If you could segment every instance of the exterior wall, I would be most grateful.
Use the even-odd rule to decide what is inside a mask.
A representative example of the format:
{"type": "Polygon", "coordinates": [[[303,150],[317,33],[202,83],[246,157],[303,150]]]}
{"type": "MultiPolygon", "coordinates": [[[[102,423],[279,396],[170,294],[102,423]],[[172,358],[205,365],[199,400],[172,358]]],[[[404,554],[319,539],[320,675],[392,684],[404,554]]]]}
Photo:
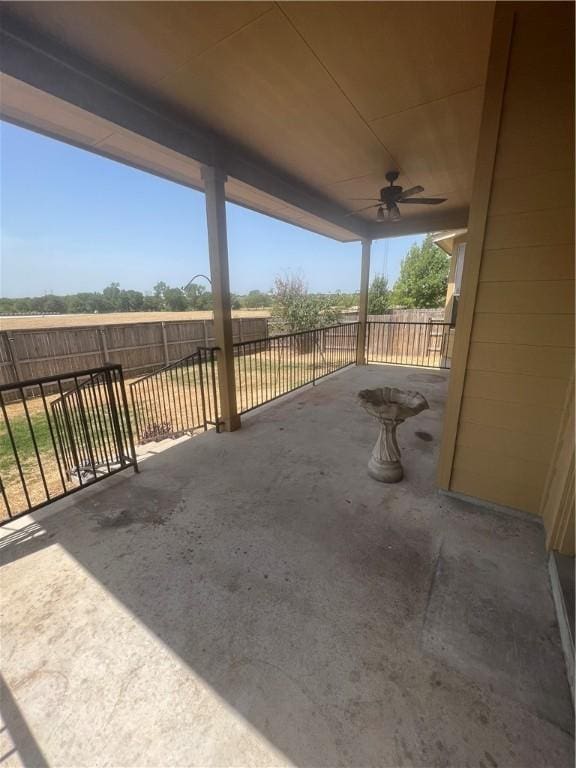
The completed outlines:
{"type": "MultiPolygon", "coordinates": [[[[501,12],[514,14],[494,162],[482,233],[468,232],[480,242],[478,279],[466,278],[467,262],[460,311],[464,300],[473,306],[470,338],[461,339],[456,351],[465,367],[452,446],[449,434],[443,447],[441,484],[451,490],[529,512],[538,514],[561,422],[563,405],[574,362],[574,92],[573,5],[568,3],[516,3],[501,12]]],[[[450,392],[452,411],[460,393],[450,392]]]]}
{"type": "Polygon", "coordinates": [[[574,379],[570,382],[561,420],[561,425],[542,500],[541,511],[547,534],[546,540],[548,548],[560,551],[564,554],[575,556],[575,517],[574,513],[575,503],[575,489],[574,485],[575,459],[574,429],[575,417],[574,379]]]}
{"type": "Polygon", "coordinates": [[[450,322],[452,315],[452,305],[455,289],[455,283],[456,267],[457,263],[459,246],[464,243],[465,245],[467,238],[467,232],[454,238],[452,251],[451,255],[450,270],[448,278],[444,315],[444,319],[446,322],[450,322]]]}
{"type": "MultiPolygon", "coordinates": [[[[448,278],[448,282],[444,312],[444,322],[452,322],[454,314],[453,309],[453,305],[455,289],[455,281],[459,247],[467,242],[467,233],[464,233],[454,238],[451,256],[450,270],[448,278]]],[[[449,362],[453,357],[455,334],[455,328],[450,328],[445,363],[446,367],[450,367],[449,362]]]]}

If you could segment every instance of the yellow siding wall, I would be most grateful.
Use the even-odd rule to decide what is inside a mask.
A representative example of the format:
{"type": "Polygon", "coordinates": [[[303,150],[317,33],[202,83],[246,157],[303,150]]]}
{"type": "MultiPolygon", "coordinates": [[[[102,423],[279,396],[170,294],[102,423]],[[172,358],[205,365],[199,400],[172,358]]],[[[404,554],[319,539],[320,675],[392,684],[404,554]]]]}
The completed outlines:
{"type": "Polygon", "coordinates": [[[559,427],[563,404],[574,361],[574,94],[573,5],[568,3],[515,3],[516,14],[495,166],[450,488],[460,492],[537,514],[559,427]]]}
{"type": "Polygon", "coordinates": [[[575,552],[575,517],[574,513],[575,501],[575,455],[574,432],[575,409],[574,378],[572,378],[563,411],[560,429],[553,458],[542,499],[541,511],[547,534],[546,541],[548,547],[573,556],[575,552]]]}
{"type": "Polygon", "coordinates": [[[466,242],[467,238],[467,233],[463,233],[453,239],[450,266],[445,304],[444,318],[445,322],[449,322],[451,320],[452,312],[452,300],[454,295],[457,259],[458,249],[461,244],[466,242]]]}

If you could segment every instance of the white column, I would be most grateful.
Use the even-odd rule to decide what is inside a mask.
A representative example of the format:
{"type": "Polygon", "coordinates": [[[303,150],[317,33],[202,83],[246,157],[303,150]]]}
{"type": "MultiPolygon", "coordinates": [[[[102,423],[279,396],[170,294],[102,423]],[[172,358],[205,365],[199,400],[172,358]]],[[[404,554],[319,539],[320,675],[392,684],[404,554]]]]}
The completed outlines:
{"type": "Polygon", "coordinates": [[[366,239],[362,241],[362,250],[361,273],[360,286],[358,340],[356,363],[358,365],[364,365],[366,362],[366,352],[365,348],[366,344],[367,323],[368,309],[368,297],[370,268],[371,240],[366,239]]]}
{"type": "Polygon", "coordinates": [[[226,175],[219,170],[209,166],[202,166],[202,174],[205,190],[211,281],[212,287],[215,341],[220,350],[217,354],[220,410],[224,431],[234,431],[240,427],[240,419],[237,410],[234,369],[233,344],[229,275],[225,198],[225,189],[226,175]]]}

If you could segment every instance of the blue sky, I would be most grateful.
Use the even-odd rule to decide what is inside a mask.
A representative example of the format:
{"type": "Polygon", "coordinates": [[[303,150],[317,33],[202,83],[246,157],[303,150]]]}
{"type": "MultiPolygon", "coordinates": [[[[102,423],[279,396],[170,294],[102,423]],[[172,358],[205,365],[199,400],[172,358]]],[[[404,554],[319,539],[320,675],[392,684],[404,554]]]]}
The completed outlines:
{"type": "MultiPolygon", "coordinates": [[[[101,290],[113,280],[123,287],[148,292],[160,279],[175,287],[183,285],[196,273],[209,271],[203,194],[6,123],[0,123],[0,210],[1,248],[0,295],[10,297],[101,290]]],[[[227,205],[231,290],[243,294],[252,289],[269,290],[276,274],[290,272],[303,274],[311,291],[357,291],[359,279],[360,243],[339,243],[231,204],[227,205]]],[[[397,278],[400,262],[412,243],[423,240],[414,236],[374,242],[371,274],[386,272],[391,283],[397,278]]]]}

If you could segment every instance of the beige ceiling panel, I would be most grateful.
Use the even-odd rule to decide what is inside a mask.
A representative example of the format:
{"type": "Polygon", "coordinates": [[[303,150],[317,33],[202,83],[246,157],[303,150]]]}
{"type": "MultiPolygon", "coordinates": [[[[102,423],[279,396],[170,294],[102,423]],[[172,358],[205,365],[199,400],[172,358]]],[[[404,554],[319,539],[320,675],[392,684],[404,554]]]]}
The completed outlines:
{"type": "Polygon", "coordinates": [[[116,128],[112,124],[53,96],[0,72],[0,98],[3,117],[19,122],[28,123],[33,119],[35,128],[42,132],[59,136],[75,143],[91,146],[102,140],[116,128]]]}
{"type": "Polygon", "coordinates": [[[399,160],[401,167],[407,171],[414,183],[424,186],[426,195],[468,194],[472,184],[482,105],[483,87],[466,92],[375,121],[372,125],[376,132],[399,160]]]}
{"type": "Polygon", "coordinates": [[[488,57],[493,9],[493,2],[349,2],[335,3],[315,2],[281,3],[282,8],[350,99],[368,121],[478,86],[484,82],[488,57]]]}
{"type": "Polygon", "coordinates": [[[229,177],[226,186],[226,193],[228,197],[234,196],[235,199],[244,201],[247,205],[254,206],[266,206],[266,210],[281,213],[285,216],[290,216],[297,219],[306,214],[305,210],[288,204],[281,200],[239,180],[229,177]]]}
{"type": "Polygon", "coordinates": [[[200,164],[195,161],[156,143],[127,131],[119,130],[106,138],[97,145],[97,149],[109,154],[117,155],[127,159],[134,164],[145,165],[152,170],[169,175],[176,174],[180,180],[184,179],[190,184],[203,187],[201,176],[200,164]]]}
{"type": "Polygon", "coordinates": [[[280,11],[276,10],[263,16],[255,22],[156,86],[156,92],[245,146],[263,155],[272,162],[312,184],[327,183],[388,168],[393,161],[369,128],[352,107],[280,11]]]}
{"type": "MultiPolygon", "coordinates": [[[[4,74],[0,74],[0,87],[3,117],[15,120],[40,131],[137,167],[187,185],[203,189],[199,163],[154,142],[130,132],[4,74]]],[[[294,224],[340,240],[353,240],[357,237],[346,230],[331,224],[300,209],[235,179],[229,179],[227,183],[227,195],[230,200],[294,224]]]]}
{"type": "Polygon", "coordinates": [[[75,51],[80,51],[85,58],[129,81],[141,85],[156,81],[244,26],[271,8],[274,4],[262,2],[22,2],[6,3],[11,10],[75,51]]]}
{"type": "MultiPolygon", "coordinates": [[[[387,170],[400,169],[402,186],[423,185],[427,195],[447,195],[448,202],[436,208],[403,206],[403,218],[418,225],[424,215],[468,207],[472,179],[493,8],[491,3],[285,3],[75,3],[10,3],[10,10],[91,62],[197,119],[201,127],[211,127],[294,178],[350,210],[362,206],[350,198],[377,196],[387,170]]],[[[5,115],[29,126],[194,186],[201,186],[197,163],[28,86],[21,91],[7,78],[3,96],[5,115]]],[[[231,178],[228,184],[229,199],[342,240],[358,239],[348,231],[231,178]]]]}
{"type": "Polygon", "coordinates": [[[296,221],[296,225],[303,227],[319,234],[334,238],[342,242],[358,241],[358,236],[353,234],[346,230],[323,220],[310,214],[307,214],[296,221]]]}
{"type": "Polygon", "coordinates": [[[357,236],[347,230],[332,224],[318,217],[311,215],[304,210],[287,204],[259,190],[236,179],[229,178],[226,185],[226,195],[228,200],[290,223],[342,241],[349,241],[358,240],[357,236]]]}

